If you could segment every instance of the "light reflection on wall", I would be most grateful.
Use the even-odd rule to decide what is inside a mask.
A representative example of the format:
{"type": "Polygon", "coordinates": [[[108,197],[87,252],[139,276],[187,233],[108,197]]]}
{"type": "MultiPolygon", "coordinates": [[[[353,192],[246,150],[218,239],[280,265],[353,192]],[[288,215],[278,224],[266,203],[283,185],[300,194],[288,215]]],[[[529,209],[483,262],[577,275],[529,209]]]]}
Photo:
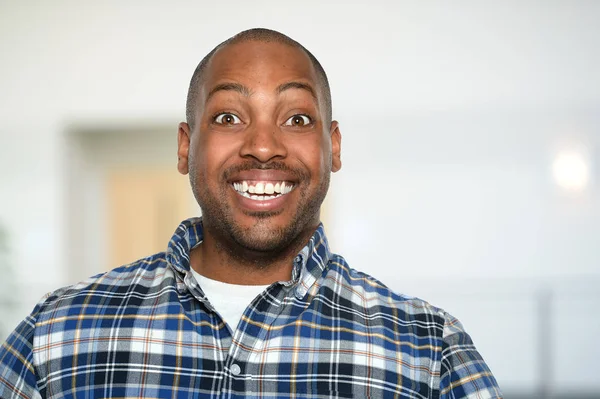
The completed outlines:
{"type": "Polygon", "coordinates": [[[573,151],[561,151],[556,157],[553,164],[553,173],[556,184],[563,189],[572,192],[579,192],[584,190],[589,186],[590,175],[589,164],[586,160],[586,158],[581,152],[573,151]]]}

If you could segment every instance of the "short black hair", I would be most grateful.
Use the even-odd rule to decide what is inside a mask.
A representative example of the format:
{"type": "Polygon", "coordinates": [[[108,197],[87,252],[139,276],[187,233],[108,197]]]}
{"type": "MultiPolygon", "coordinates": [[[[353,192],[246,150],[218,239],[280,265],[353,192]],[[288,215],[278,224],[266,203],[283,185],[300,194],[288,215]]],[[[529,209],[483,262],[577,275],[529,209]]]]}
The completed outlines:
{"type": "Polygon", "coordinates": [[[319,79],[320,89],[323,95],[325,101],[325,105],[327,128],[332,120],[332,108],[331,93],[328,78],[321,64],[312,53],[299,43],[287,36],[279,32],[273,30],[262,28],[254,28],[241,32],[221,43],[212,50],[200,61],[193,74],[189,87],[186,105],[186,117],[188,125],[192,128],[195,122],[195,114],[197,107],[197,96],[204,72],[209,62],[216,51],[230,44],[234,44],[249,41],[272,42],[280,43],[301,49],[308,56],[311,61],[319,79]]]}

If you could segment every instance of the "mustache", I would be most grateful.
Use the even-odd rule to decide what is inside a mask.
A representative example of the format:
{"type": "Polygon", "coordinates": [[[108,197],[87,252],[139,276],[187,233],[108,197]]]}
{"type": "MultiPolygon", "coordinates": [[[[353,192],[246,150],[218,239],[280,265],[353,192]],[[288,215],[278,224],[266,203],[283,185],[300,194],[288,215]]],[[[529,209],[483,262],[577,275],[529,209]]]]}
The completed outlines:
{"type": "Polygon", "coordinates": [[[255,160],[249,160],[242,163],[234,165],[226,169],[223,173],[224,180],[228,180],[236,174],[243,171],[256,170],[274,170],[283,171],[292,175],[299,180],[308,178],[310,176],[305,171],[297,168],[293,168],[280,161],[270,161],[265,163],[255,160]]]}

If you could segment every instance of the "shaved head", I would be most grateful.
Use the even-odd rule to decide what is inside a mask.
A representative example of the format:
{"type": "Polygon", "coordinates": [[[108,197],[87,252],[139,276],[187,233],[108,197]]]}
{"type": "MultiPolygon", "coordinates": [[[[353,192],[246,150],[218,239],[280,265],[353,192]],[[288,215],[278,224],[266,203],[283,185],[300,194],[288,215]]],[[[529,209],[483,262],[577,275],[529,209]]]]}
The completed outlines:
{"type": "Polygon", "coordinates": [[[331,94],[327,76],[323,68],[317,59],[303,46],[289,37],[277,31],[261,28],[255,28],[241,32],[218,45],[203,58],[196,68],[192,77],[189,88],[186,105],[186,116],[187,122],[192,130],[194,125],[197,108],[197,99],[200,88],[203,81],[204,73],[209,63],[213,56],[218,50],[231,44],[235,44],[249,41],[270,42],[274,42],[283,44],[300,49],[308,56],[314,68],[317,75],[321,93],[325,101],[325,109],[326,127],[332,122],[332,109],[331,94]]]}

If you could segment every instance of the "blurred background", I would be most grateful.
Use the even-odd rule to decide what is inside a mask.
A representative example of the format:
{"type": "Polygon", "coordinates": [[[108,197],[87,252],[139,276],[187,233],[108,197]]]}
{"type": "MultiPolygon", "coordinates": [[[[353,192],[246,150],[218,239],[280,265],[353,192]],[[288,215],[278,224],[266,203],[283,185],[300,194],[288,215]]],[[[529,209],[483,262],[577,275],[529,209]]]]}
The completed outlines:
{"type": "Polygon", "coordinates": [[[176,124],[183,119],[188,82],[196,65],[215,45],[245,28],[264,27],[279,30],[304,44],[323,64],[331,82],[335,118],[340,121],[343,138],[343,169],[333,177],[323,216],[334,251],[345,256],[351,266],[379,278],[396,291],[426,299],[461,319],[509,398],[599,397],[600,269],[600,1],[307,1],[288,3],[280,1],[156,1],[0,1],[0,339],[4,338],[45,293],[163,249],[181,219],[199,214],[185,178],[176,172],[176,124]]]}

